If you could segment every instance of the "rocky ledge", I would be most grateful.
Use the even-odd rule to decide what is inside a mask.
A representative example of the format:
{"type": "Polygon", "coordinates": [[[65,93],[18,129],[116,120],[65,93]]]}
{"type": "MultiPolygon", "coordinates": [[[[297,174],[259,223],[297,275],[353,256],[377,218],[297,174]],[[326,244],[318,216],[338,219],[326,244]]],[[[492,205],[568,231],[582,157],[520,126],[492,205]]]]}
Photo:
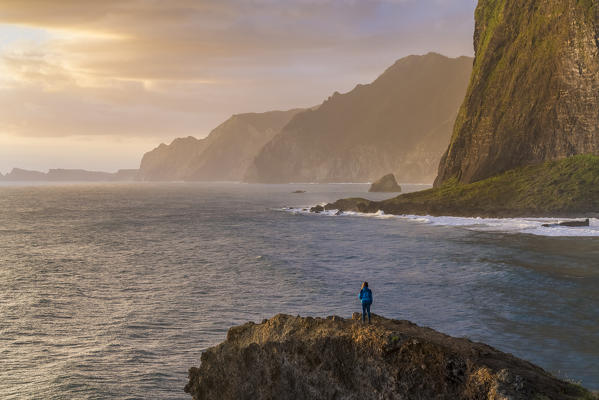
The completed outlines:
{"type": "Polygon", "coordinates": [[[362,325],[359,313],[348,319],[334,316],[326,318],[296,317],[281,314],[259,324],[249,323],[229,329],[225,342],[202,353],[200,368],[192,367],[189,371],[189,381],[184,390],[196,399],[437,399],[545,399],[596,399],[594,395],[579,386],[559,380],[532,364],[483,344],[448,336],[427,328],[423,328],[407,321],[400,321],[374,316],[372,325],[362,325]]]}

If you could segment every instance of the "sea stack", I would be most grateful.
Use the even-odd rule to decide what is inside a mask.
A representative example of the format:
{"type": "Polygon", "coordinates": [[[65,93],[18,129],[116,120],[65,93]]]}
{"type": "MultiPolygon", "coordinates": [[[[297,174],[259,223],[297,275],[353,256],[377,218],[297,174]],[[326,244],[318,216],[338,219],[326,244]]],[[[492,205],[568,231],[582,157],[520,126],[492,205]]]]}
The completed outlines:
{"type": "Polygon", "coordinates": [[[474,38],[475,58],[470,85],[456,121],[451,142],[440,164],[435,186],[439,187],[450,180],[469,184],[521,166],[566,158],[578,154],[599,154],[599,7],[596,1],[584,0],[480,0],[475,13],[476,24],[474,38]]]}
{"type": "Polygon", "coordinates": [[[355,314],[351,320],[338,317],[318,318],[278,315],[259,324],[249,323],[229,329],[225,342],[202,353],[200,367],[189,369],[189,382],[184,389],[196,400],[213,399],[227,400],[296,399],[437,399],[441,400],[480,399],[559,399],[563,400],[592,398],[590,393],[581,387],[555,378],[540,368],[483,344],[451,337],[406,321],[397,321],[374,316],[372,325],[361,324],[360,314],[355,314]]]}
{"type": "Polygon", "coordinates": [[[387,174],[372,184],[368,192],[402,192],[401,186],[397,182],[393,174],[387,174]]]}

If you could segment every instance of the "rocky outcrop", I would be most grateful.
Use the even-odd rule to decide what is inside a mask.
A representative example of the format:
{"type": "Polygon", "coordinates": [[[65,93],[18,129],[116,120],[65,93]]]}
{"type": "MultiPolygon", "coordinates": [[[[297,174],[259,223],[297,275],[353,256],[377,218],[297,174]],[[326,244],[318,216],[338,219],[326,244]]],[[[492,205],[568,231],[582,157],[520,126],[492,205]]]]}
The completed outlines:
{"type": "Polygon", "coordinates": [[[559,161],[549,161],[539,165],[523,167],[508,171],[497,176],[469,184],[459,184],[454,181],[446,183],[440,187],[418,192],[407,193],[388,200],[380,201],[371,201],[359,198],[342,199],[323,207],[327,210],[355,211],[366,213],[375,213],[380,210],[388,214],[404,215],[408,214],[415,215],[482,217],[553,217],[576,218],[599,217],[599,156],[585,155],[572,157],[559,161]]]}
{"type": "Polygon", "coordinates": [[[393,174],[387,174],[372,184],[369,189],[369,192],[402,192],[401,186],[397,182],[393,174]]]}
{"type": "Polygon", "coordinates": [[[140,167],[140,179],[150,181],[175,181],[179,180],[194,181],[240,181],[259,150],[278,133],[281,129],[300,109],[285,111],[274,111],[262,113],[250,113],[234,115],[216,128],[205,139],[198,139],[191,137],[175,139],[170,145],[162,144],[143,156],[140,167]]]}
{"type": "Polygon", "coordinates": [[[469,89],[457,118],[451,142],[441,163],[435,185],[439,186],[453,178],[462,183],[474,182],[523,165],[535,164],[579,154],[599,154],[599,7],[594,0],[480,0],[476,12],[474,43],[476,55],[469,89]]]}
{"type": "Polygon", "coordinates": [[[438,163],[449,142],[454,121],[465,93],[472,66],[472,59],[467,57],[453,59],[432,53],[422,56],[410,56],[399,60],[371,84],[357,86],[346,94],[335,93],[317,108],[298,114],[260,151],[244,179],[249,182],[274,183],[307,182],[371,182],[392,171],[401,182],[432,182],[436,174],[438,163]]]}
{"type": "Polygon", "coordinates": [[[453,338],[406,321],[397,321],[374,316],[372,325],[364,325],[359,320],[359,313],[349,320],[338,317],[316,318],[278,315],[259,324],[250,323],[230,329],[225,342],[202,353],[200,368],[190,368],[189,381],[184,390],[197,400],[210,399],[230,400],[291,399],[440,399],[507,399],[591,399],[592,395],[581,387],[556,379],[540,368],[489,346],[464,339],[453,338]]]}

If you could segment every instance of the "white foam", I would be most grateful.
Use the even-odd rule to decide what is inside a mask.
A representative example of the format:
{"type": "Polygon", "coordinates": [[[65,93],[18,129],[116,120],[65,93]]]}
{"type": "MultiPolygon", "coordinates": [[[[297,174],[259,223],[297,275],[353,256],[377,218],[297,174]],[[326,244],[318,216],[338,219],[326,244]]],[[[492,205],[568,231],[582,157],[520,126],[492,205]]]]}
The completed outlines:
{"type": "MultiPolygon", "coordinates": [[[[562,222],[569,219],[551,218],[473,218],[442,216],[394,215],[386,214],[380,210],[376,213],[363,213],[348,211],[337,214],[339,210],[327,210],[317,214],[309,212],[311,207],[304,207],[300,208],[286,208],[281,210],[298,214],[308,214],[324,216],[357,217],[363,217],[379,219],[400,219],[422,224],[428,224],[434,226],[446,226],[457,227],[474,231],[529,234],[542,236],[561,237],[599,237],[599,219],[594,218],[590,219],[590,227],[568,227],[564,226],[548,227],[543,227],[542,224],[552,224],[562,222]]],[[[325,206],[325,202],[319,205],[325,206]]]]}

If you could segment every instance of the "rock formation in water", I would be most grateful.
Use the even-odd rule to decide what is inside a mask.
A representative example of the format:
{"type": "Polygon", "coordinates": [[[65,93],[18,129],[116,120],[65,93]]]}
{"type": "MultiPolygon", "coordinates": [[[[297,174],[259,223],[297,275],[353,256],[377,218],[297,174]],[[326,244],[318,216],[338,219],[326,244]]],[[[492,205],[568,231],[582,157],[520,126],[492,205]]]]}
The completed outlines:
{"type": "Polygon", "coordinates": [[[481,399],[497,400],[542,399],[593,399],[592,395],[583,388],[557,379],[538,367],[486,345],[448,336],[406,321],[396,321],[374,316],[372,326],[359,323],[359,314],[355,314],[351,321],[339,317],[319,318],[306,318],[278,315],[259,324],[250,323],[230,329],[225,342],[202,353],[200,368],[190,368],[189,381],[184,390],[197,400],[214,399],[226,400],[295,399],[299,400],[340,399],[436,399],[440,400],[481,399]]]}
{"type": "Polygon", "coordinates": [[[150,181],[172,181],[177,180],[200,181],[240,181],[259,150],[278,133],[285,124],[297,113],[302,110],[295,109],[287,111],[274,111],[262,113],[251,113],[234,115],[216,128],[205,139],[196,139],[192,137],[176,139],[169,145],[162,144],[143,156],[140,167],[140,179],[150,181]]]}
{"type": "Polygon", "coordinates": [[[135,181],[137,178],[138,170],[134,169],[123,169],[119,170],[115,173],[96,171],[91,171],[80,169],[50,169],[47,173],[16,168],[14,168],[11,172],[0,178],[0,180],[7,181],[37,181],[64,182],[69,181],[74,182],[78,181],[83,182],[101,182],[124,181],[135,181]]]}
{"type": "Polygon", "coordinates": [[[327,205],[323,209],[375,213],[380,210],[388,214],[406,215],[404,214],[420,215],[480,217],[554,217],[576,218],[599,217],[599,156],[580,155],[557,161],[548,161],[543,164],[523,167],[511,170],[499,175],[469,184],[454,184],[450,182],[442,186],[428,190],[404,194],[389,200],[375,201],[358,198],[342,199],[327,205]]]}
{"type": "Polygon", "coordinates": [[[452,140],[440,165],[436,187],[454,178],[461,183],[474,182],[520,166],[564,158],[578,154],[599,154],[599,4],[593,0],[480,0],[476,12],[474,44],[476,54],[470,86],[456,121],[452,140]]]}
{"type": "Polygon", "coordinates": [[[392,174],[387,174],[372,184],[369,189],[369,192],[402,192],[401,186],[397,182],[395,176],[392,174]]]}
{"type": "Polygon", "coordinates": [[[436,174],[438,163],[449,142],[456,115],[465,93],[472,66],[472,59],[467,57],[453,59],[432,53],[424,56],[410,56],[399,60],[371,84],[360,85],[346,94],[335,93],[319,107],[296,115],[260,152],[244,179],[249,182],[277,183],[300,182],[370,182],[392,171],[401,182],[432,182],[436,174]]]}

